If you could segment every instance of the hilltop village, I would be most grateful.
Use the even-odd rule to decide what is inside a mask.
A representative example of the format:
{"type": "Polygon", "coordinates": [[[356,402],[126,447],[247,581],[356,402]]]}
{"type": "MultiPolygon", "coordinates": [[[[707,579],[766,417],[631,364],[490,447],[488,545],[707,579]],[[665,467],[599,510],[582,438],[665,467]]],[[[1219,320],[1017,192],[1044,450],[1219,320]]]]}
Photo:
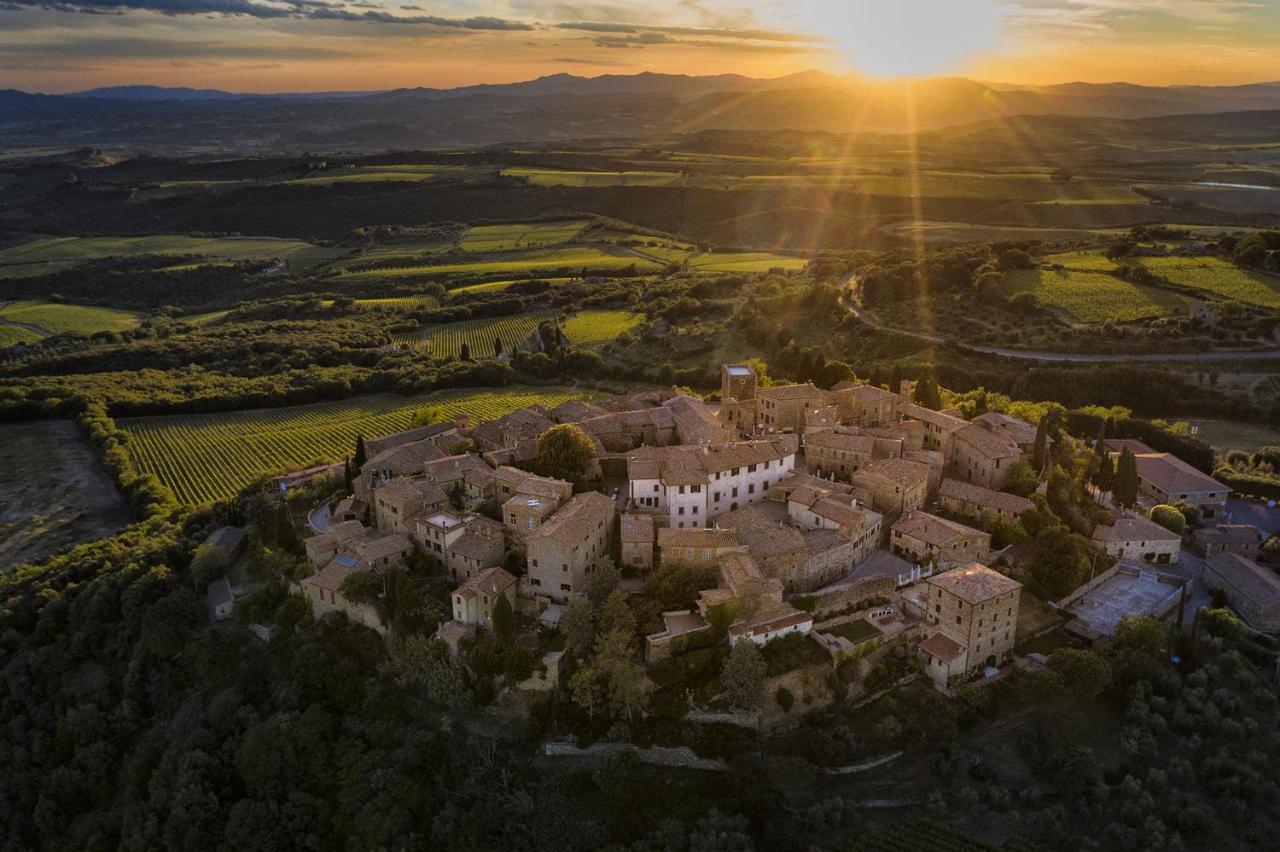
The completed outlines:
{"type": "MultiPolygon", "coordinates": [[[[809,383],[762,386],[752,365],[724,365],[718,404],[668,390],[529,408],[473,426],[466,417],[363,442],[359,469],[349,469],[351,491],[314,511],[304,553],[314,572],[293,582],[317,617],[335,611],[384,635],[387,578],[416,563],[429,565],[453,583],[448,611],[434,633],[454,654],[486,635],[528,627],[540,654],[532,683],[554,687],[565,664],[565,644],[545,637],[574,633],[574,621],[598,624],[639,596],[657,573],[685,584],[688,605],[655,613],[662,628],[646,634],[640,655],[649,667],[711,640],[836,667],[852,660],[864,678],[876,667],[909,677],[921,673],[944,695],[965,684],[998,680],[1018,668],[1044,665],[1043,654],[1014,655],[1015,646],[1036,631],[1061,623],[1084,644],[1104,642],[1124,618],[1173,615],[1196,594],[1192,579],[1214,586],[1255,629],[1280,630],[1280,581],[1258,562],[1258,530],[1223,521],[1229,489],[1177,458],[1132,439],[1075,440],[1049,423],[1032,424],[993,410],[970,418],[912,401],[931,392],[905,382],[900,392],[846,381],[826,390],[809,383]],[[1086,578],[1047,577],[1022,528],[1040,526],[1064,499],[1092,518],[1090,571],[1086,578]],[[1091,465],[1074,497],[1041,472],[1074,461],[1091,465]],[[1172,505],[1197,518],[1194,534],[1161,520],[1172,505]],[[562,460],[564,478],[532,472],[553,454],[562,460]],[[1022,614],[1027,582],[1037,586],[1036,611],[1022,614]],[[1201,571],[1180,570],[1185,545],[1200,555],[1185,554],[1201,571]]],[[[738,709],[786,714],[789,691],[784,685],[765,696],[726,697],[738,709]]],[[[210,586],[210,608],[229,616],[234,602],[225,579],[210,586]]]]}

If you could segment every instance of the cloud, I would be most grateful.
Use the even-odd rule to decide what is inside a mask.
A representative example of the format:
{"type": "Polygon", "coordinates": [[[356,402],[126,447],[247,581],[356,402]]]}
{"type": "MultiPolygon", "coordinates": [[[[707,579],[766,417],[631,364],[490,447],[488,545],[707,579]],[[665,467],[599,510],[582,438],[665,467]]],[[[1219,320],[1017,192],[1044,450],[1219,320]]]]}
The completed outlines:
{"type": "Polygon", "coordinates": [[[451,18],[433,15],[394,15],[384,11],[353,11],[322,0],[270,0],[266,2],[251,0],[5,0],[16,8],[37,8],[55,11],[71,11],[85,13],[116,13],[128,10],[150,11],[172,16],[208,14],[237,17],[250,17],[262,19],[299,18],[318,20],[335,20],[366,23],[427,26],[446,29],[475,30],[532,31],[535,27],[528,23],[485,16],[451,18]]]}
{"type": "Polygon", "coordinates": [[[599,22],[584,21],[557,23],[556,28],[601,33],[628,34],[659,33],[666,35],[731,39],[745,41],[764,41],[814,43],[824,40],[818,35],[761,29],[743,29],[700,27],[654,26],[617,22],[599,22]]]}
{"type": "Polygon", "coordinates": [[[92,60],[132,59],[154,59],[191,61],[202,58],[276,60],[345,60],[360,54],[351,51],[306,44],[249,43],[221,41],[195,41],[124,36],[120,37],[96,37],[77,39],[61,39],[55,42],[25,41],[0,45],[0,57],[55,57],[59,59],[85,58],[92,60]]]}

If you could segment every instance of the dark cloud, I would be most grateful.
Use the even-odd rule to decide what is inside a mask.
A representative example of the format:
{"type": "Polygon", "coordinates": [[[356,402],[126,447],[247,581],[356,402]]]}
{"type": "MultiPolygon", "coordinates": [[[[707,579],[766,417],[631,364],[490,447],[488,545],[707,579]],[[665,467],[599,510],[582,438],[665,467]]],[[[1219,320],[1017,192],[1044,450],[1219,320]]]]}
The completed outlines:
{"type": "Polygon", "coordinates": [[[30,57],[34,56],[55,58],[60,60],[73,59],[100,60],[109,59],[155,59],[189,61],[207,58],[226,60],[246,59],[265,60],[297,59],[302,60],[333,60],[346,59],[359,55],[355,52],[311,45],[253,44],[218,41],[188,41],[125,36],[75,39],[63,39],[56,42],[42,42],[24,41],[0,45],[0,58],[30,57]]]}
{"type": "Polygon", "coordinates": [[[757,29],[710,28],[663,26],[650,26],[637,24],[616,22],[593,22],[586,21],[558,23],[556,27],[562,29],[601,33],[624,34],[658,33],[666,35],[706,38],[721,38],[742,41],[760,41],[812,43],[822,41],[817,37],[806,34],[757,29]]]}
{"type": "Polygon", "coordinates": [[[381,24],[422,25],[448,29],[522,31],[535,29],[531,24],[485,16],[460,19],[428,15],[400,16],[381,11],[352,11],[321,0],[279,0],[275,3],[257,2],[253,0],[6,0],[15,8],[23,7],[86,13],[118,12],[128,10],[146,10],[168,15],[189,15],[210,14],[268,19],[293,17],[320,20],[337,20],[381,24]]]}

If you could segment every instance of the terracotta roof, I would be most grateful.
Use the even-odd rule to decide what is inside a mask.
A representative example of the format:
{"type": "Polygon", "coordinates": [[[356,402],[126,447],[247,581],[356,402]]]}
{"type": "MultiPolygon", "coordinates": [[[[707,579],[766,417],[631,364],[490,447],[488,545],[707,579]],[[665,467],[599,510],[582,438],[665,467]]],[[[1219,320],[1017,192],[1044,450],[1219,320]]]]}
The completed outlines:
{"type": "Polygon", "coordinates": [[[337,556],[323,568],[302,581],[328,591],[335,592],[339,591],[342,583],[349,575],[356,573],[369,573],[370,569],[363,564],[354,559],[337,556]]]}
{"type": "Polygon", "coordinates": [[[651,515],[639,513],[622,514],[620,528],[620,541],[625,544],[652,544],[655,539],[655,518],[651,515]]]}
{"type": "Polygon", "coordinates": [[[439,484],[450,484],[464,479],[469,472],[492,475],[492,470],[482,459],[475,455],[469,454],[462,454],[440,458],[426,463],[423,468],[423,473],[432,481],[439,484]]]}
{"type": "Polygon", "coordinates": [[[1258,607],[1270,607],[1280,605],[1280,578],[1274,570],[1233,553],[1222,553],[1206,561],[1211,570],[1247,598],[1250,603],[1258,607]]]}
{"type": "Polygon", "coordinates": [[[953,663],[966,652],[964,646],[941,633],[935,633],[919,643],[919,648],[935,658],[940,659],[947,663],[953,663]]]}
{"type": "Polygon", "coordinates": [[[573,497],[530,535],[530,540],[552,538],[566,544],[573,545],[585,540],[592,531],[602,522],[608,523],[611,519],[615,508],[612,499],[598,492],[587,492],[573,497]]]}
{"type": "Polygon", "coordinates": [[[875,445],[875,437],[866,435],[852,435],[833,430],[826,430],[819,432],[806,434],[804,442],[806,447],[833,449],[870,455],[875,445]]]}
{"type": "Polygon", "coordinates": [[[435,504],[447,499],[447,494],[435,483],[419,478],[403,476],[395,478],[373,491],[375,502],[402,506],[410,502],[422,501],[428,504],[435,504]]]}
{"type": "Polygon", "coordinates": [[[1022,455],[1021,449],[1010,439],[995,433],[980,425],[969,424],[955,431],[954,440],[964,442],[972,446],[985,457],[991,459],[1017,458],[1022,455]]]}
{"type": "Polygon", "coordinates": [[[485,517],[476,517],[469,522],[465,530],[447,549],[449,553],[463,557],[480,561],[501,559],[504,553],[504,538],[502,525],[485,517]]]}
{"type": "Polygon", "coordinates": [[[1123,449],[1127,448],[1134,454],[1154,453],[1155,450],[1140,440],[1122,438],[1118,439],[1112,438],[1108,438],[1104,440],[1104,446],[1109,452],[1118,453],[1123,449]]]}
{"type": "Polygon", "coordinates": [[[657,540],[659,548],[708,548],[717,549],[739,546],[738,538],[732,530],[717,528],[678,528],[665,527],[657,529],[657,540]]]}
{"type": "Polygon", "coordinates": [[[730,636],[739,636],[749,633],[770,633],[812,621],[812,614],[788,607],[789,611],[785,611],[779,614],[771,614],[753,621],[736,623],[727,629],[730,636]]]}
{"type": "Polygon", "coordinates": [[[912,537],[937,546],[943,546],[959,538],[975,535],[983,535],[981,531],[953,521],[921,511],[910,511],[891,527],[892,532],[912,537]]]}
{"type": "Polygon", "coordinates": [[[1168,453],[1145,453],[1134,456],[1139,477],[1167,494],[1185,494],[1207,492],[1229,492],[1231,489],[1173,455],[1168,453]]]}
{"type": "Polygon", "coordinates": [[[972,422],[983,426],[996,433],[1011,439],[1020,446],[1029,446],[1034,444],[1037,429],[1035,425],[1010,415],[998,412],[987,412],[974,418],[972,422]]]}
{"type": "Polygon", "coordinates": [[[1181,541],[1181,536],[1145,517],[1136,515],[1117,518],[1113,526],[1097,525],[1093,531],[1092,538],[1097,541],[1104,542],[1151,541],[1181,541]]]}
{"type": "Polygon", "coordinates": [[[559,479],[537,475],[511,466],[503,465],[493,471],[494,478],[506,484],[519,494],[523,494],[557,500],[566,492],[571,493],[572,488],[571,483],[559,479]]]}
{"type": "Polygon", "coordinates": [[[970,604],[975,604],[1020,589],[1022,584],[979,563],[972,563],[967,566],[932,576],[925,581],[929,584],[948,591],[970,604]]]}
{"type": "Polygon", "coordinates": [[[411,429],[377,438],[369,439],[365,442],[367,457],[372,458],[385,451],[441,435],[455,428],[454,422],[446,422],[411,429]]]}
{"type": "Polygon", "coordinates": [[[804,535],[794,527],[775,521],[759,510],[758,506],[749,506],[718,516],[715,521],[720,528],[734,530],[739,543],[746,545],[753,557],[762,559],[806,550],[804,535]]]}
{"type": "Polygon", "coordinates": [[[928,467],[920,463],[896,458],[876,459],[865,464],[852,475],[854,479],[865,477],[880,477],[888,480],[900,486],[907,487],[924,484],[928,481],[928,467]]]}
{"type": "Polygon", "coordinates": [[[371,562],[384,557],[412,551],[413,547],[408,538],[401,534],[393,534],[369,539],[356,543],[351,547],[360,557],[371,562]]]}
{"type": "Polygon", "coordinates": [[[901,414],[937,426],[943,431],[949,431],[953,432],[963,428],[968,425],[968,421],[945,413],[929,409],[907,401],[901,407],[901,414]]]}
{"type": "Polygon", "coordinates": [[[959,480],[947,478],[942,481],[939,491],[939,496],[960,500],[982,507],[998,510],[1018,515],[1033,505],[1028,499],[1004,492],[997,491],[959,480]]]}
{"type": "Polygon", "coordinates": [[[419,472],[424,463],[444,457],[444,453],[428,441],[419,441],[405,445],[393,447],[368,457],[361,471],[388,470],[396,474],[406,474],[419,472]]]}
{"type": "Polygon", "coordinates": [[[757,396],[777,400],[791,400],[821,397],[821,393],[818,388],[811,383],[779,385],[757,390],[757,396]]]}
{"type": "Polygon", "coordinates": [[[843,528],[853,531],[860,530],[866,523],[866,512],[861,509],[850,504],[847,498],[843,501],[829,497],[824,497],[813,504],[811,508],[814,514],[838,524],[843,528]]]}
{"type": "Polygon", "coordinates": [[[1247,524],[1222,524],[1215,528],[1203,528],[1195,532],[1197,537],[1214,542],[1231,543],[1257,543],[1261,534],[1258,527],[1247,524]]]}
{"type": "Polygon", "coordinates": [[[494,595],[500,594],[517,582],[516,578],[502,568],[497,566],[488,568],[476,576],[461,584],[455,593],[464,591],[494,595]]]}
{"type": "Polygon", "coordinates": [[[899,395],[876,386],[867,384],[859,385],[850,385],[846,383],[840,383],[832,388],[842,396],[849,396],[862,403],[876,402],[888,399],[901,399],[899,395]]]}
{"type": "Polygon", "coordinates": [[[642,447],[628,454],[628,477],[633,480],[642,479],[659,479],[666,485],[697,485],[706,483],[715,473],[736,468],[782,460],[795,453],[795,436],[780,436],[774,439],[739,441],[717,446],[688,446],[642,447]]]}
{"type": "Polygon", "coordinates": [[[902,453],[901,458],[905,460],[931,466],[945,466],[945,459],[942,453],[936,450],[910,450],[902,453]]]}

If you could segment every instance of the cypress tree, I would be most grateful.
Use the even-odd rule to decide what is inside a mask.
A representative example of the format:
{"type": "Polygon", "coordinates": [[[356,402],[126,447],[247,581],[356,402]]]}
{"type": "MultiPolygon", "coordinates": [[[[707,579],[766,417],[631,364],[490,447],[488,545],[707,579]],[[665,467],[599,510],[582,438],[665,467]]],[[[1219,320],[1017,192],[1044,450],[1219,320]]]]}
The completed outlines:
{"type": "Polygon", "coordinates": [[[1105,446],[1106,434],[1106,421],[1104,420],[1100,425],[1097,437],[1095,441],[1094,449],[1095,453],[1101,457],[1106,458],[1107,454],[1105,446]]]}
{"type": "Polygon", "coordinates": [[[302,542],[297,530],[290,510],[287,501],[281,500],[279,506],[276,528],[276,539],[279,546],[288,552],[296,554],[302,552],[302,542]]]}
{"type": "Polygon", "coordinates": [[[362,433],[357,435],[354,457],[354,467],[361,470],[367,459],[367,453],[364,439],[362,433]]]}
{"type": "Polygon", "coordinates": [[[1131,507],[1137,504],[1138,486],[1139,482],[1136,466],[1136,458],[1126,446],[1122,451],[1117,462],[1112,487],[1113,498],[1118,505],[1126,507],[1131,507]]]}
{"type": "Polygon", "coordinates": [[[465,341],[461,346],[460,353],[460,359],[463,361],[472,361],[469,346],[465,341]]]}
{"type": "Polygon", "coordinates": [[[1032,453],[1032,465],[1038,473],[1043,472],[1046,460],[1047,430],[1047,414],[1038,421],[1032,453]]]}
{"type": "Polygon", "coordinates": [[[1103,455],[1099,460],[1098,467],[1093,476],[1093,483],[1101,493],[1109,493],[1113,487],[1113,483],[1115,470],[1113,461],[1109,455],[1103,455]]]}
{"type": "Polygon", "coordinates": [[[353,492],[353,477],[350,457],[347,457],[344,461],[344,487],[347,492],[353,492]]]}
{"type": "Polygon", "coordinates": [[[503,353],[503,345],[500,337],[495,336],[494,343],[494,348],[495,358],[500,357],[503,353]]]}

